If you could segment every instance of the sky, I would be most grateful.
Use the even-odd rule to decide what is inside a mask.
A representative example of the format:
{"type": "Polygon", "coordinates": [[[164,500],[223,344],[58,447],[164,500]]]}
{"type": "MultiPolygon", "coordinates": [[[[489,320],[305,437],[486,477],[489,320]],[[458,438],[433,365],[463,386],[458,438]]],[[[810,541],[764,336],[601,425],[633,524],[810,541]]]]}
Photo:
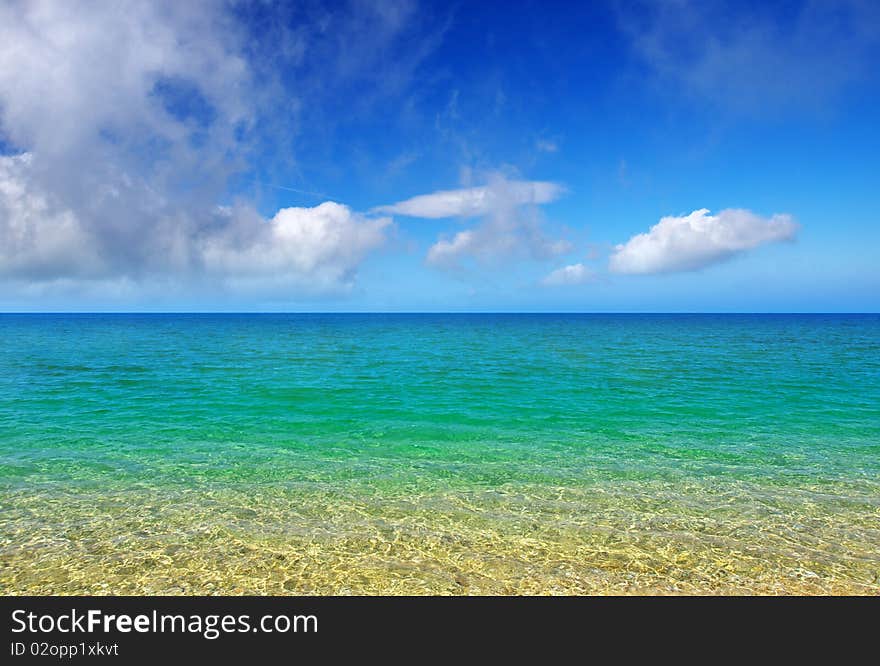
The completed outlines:
{"type": "Polygon", "coordinates": [[[760,2],[419,2],[415,0],[277,3],[265,1],[187,2],[0,0],[0,311],[273,311],[880,312],[880,5],[872,0],[760,2]]]}

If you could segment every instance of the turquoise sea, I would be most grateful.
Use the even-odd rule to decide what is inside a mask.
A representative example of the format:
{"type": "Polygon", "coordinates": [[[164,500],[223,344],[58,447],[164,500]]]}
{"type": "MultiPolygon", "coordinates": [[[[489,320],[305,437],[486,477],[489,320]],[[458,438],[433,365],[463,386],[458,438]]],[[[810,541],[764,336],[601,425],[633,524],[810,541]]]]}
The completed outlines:
{"type": "Polygon", "coordinates": [[[64,315],[0,315],[0,593],[235,594],[856,593],[880,592],[880,315],[511,315],[504,314],[64,315]]]}

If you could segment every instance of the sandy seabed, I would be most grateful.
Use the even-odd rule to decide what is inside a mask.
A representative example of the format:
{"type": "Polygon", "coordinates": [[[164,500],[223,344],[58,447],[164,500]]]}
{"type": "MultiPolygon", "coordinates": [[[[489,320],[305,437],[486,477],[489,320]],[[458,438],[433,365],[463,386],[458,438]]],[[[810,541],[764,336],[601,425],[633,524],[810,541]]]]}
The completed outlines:
{"type": "Polygon", "coordinates": [[[753,496],[749,487],[714,489],[708,484],[676,495],[673,487],[644,484],[583,488],[528,486],[486,490],[364,496],[330,492],[294,493],[275,487],[260,492],[180,490],[173,494],[148,488],[91,495],[20,493],[2,509],[0,552],[0,592],[5,594],[288,595],[366,595],[741,594],[877,595],[880,591],[880,513],[872,503],[836,504],[827,496],[801,488],[763,498],[753,496]]]}

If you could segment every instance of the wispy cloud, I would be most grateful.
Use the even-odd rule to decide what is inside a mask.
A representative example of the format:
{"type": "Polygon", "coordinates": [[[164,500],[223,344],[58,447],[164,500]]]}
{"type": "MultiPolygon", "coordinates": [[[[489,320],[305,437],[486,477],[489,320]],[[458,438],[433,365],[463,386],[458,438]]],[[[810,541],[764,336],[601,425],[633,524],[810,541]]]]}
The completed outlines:
{"type": "Polygon", "coordinates": [[[541,282],[542,285],[551,287],[583,284],[595,279],[596,275],[594,271],[582,263],[577,263],[562,267],[553,271],[543,278],[541,282]]]}
{"type": "Polygon", "coordinates": [[[487,263],[502,259],[523,256],[535,259],[547,259],[569,251],[572,247],[567,240],[547,238],[543,230],[543,218],[537,205],[553,202],[565,192],[565,188],[553,182],[512,180],[498,173],[489,174],[487,185],[453,190],[440,191],[411,198],[392,205],[378,207],[374,212],[432,219],[451,218],[483,218],[475,227],[456,233],[450,238],[442,238],[429,248],[426,261],[430,266],[446,269],[460,269],[467,258],[487,263]]]}
{"type": "Polygon", "coordinates": [[[696,270],[722,261],[765,244],[794,239],[799,228],[790,215],[780,214],[765,218],[743,209],[726,209],[713,216],[707,209],[700,209],[684,216],[665,216],[646,233],[642,233],[615,247],[609,263],[611,272],[637,274],[662,273],[696,270]]]}
{"type": "Polygon", "coordinates": [[[452,190],[439,191],[429,194],[416,196],[394,204],[377,207],[375,212],[433,219],[456,217],[474,217],[488,214],[498,210],[528,204],[545,204],[556,200],[566,191],[563,187],[553,182],[508,180],[498,177],[490,185],[452,190]]]}
{"type": "Polygon", "coordinates": [[[793,4],[782,12],[778,4],[749,5],[733,2],[645,2],[627,3],[619,12],[620,21],[636,52],[655,72],[662,87],[715,106],[727,112],[757,114],[813,108],[834,100],[849,85],[876,74],[876,60],[880,52],[880,4],[858,0],[814,1],[793,4]]]}

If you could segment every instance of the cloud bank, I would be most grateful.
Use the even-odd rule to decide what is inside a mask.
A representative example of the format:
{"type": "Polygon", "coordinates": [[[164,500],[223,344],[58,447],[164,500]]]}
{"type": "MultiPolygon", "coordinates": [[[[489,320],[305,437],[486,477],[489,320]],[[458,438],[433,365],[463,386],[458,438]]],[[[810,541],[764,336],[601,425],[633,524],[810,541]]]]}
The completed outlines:
{"type": "Polygon", "coordinates": [[[230,179],[248,169],[256,128],[267,115],[267,91],[247,59],[248,39],[225,3],[120,1],[110,10],[105,3],[70,3],[30,0],[0,4],[0,151],[0,213],[0,279],[21,284],[144,282],[171,279],[228,286],[257,284],[257,277],[297,290],[346,290],[365,255],[382,244],[389,219],[370,219],[333,202],[312,208],[285,208],[267,220],[247,203],[228,196],[230,179]]]}
{"type": "Polygon", "coordinates": [[[609,270],[617,273],[640,274],[663,273],[696,270],[728,259],[736,255],[766,244],[794,239],[799,228],[790,215],[778,214],[765,218],[743,209],[726,209],[713,216],[707,209],[699,209],[685,216],[665,216],[646,233],[640,234],[615,247],[609,262],[609,270]]]}

